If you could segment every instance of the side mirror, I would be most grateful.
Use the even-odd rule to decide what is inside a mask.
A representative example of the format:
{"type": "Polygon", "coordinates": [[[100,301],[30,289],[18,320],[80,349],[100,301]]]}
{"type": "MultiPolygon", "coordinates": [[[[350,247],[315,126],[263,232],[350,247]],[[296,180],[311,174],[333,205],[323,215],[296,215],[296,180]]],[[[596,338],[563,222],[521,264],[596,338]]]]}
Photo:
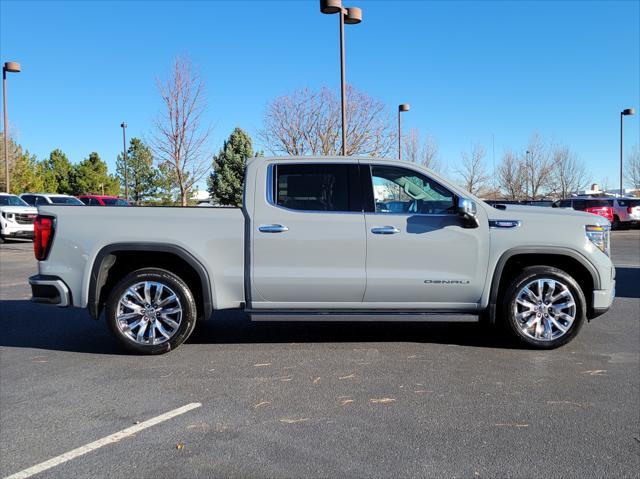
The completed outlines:
{"type": "Polygon", "coordinates": [[[479,225],[477,217],[477,206],[475,202],[467,198],[463,198],[459,197],[457,205],[457,212],[459,216],[463,219],[463,226],[466,228],[477,228],[479,225]]]}

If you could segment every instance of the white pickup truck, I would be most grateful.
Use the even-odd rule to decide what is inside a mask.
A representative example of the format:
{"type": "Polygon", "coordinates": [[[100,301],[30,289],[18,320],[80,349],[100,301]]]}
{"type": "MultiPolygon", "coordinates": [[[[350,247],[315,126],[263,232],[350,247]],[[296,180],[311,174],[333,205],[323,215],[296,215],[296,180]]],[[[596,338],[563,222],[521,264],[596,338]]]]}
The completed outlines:
{"type": "Polygon", "coordinates": [[[40,273],[30,279],[34,301],[86,308],[96,320],[103,315],[115,336],[131,351],[156,355],[176,347],[189,337],[198,319],[207,320],[215,311],[236,308],[247,310],[253,320],[442,321],[463,315],[504,326],[517,338],[533,348],[554,348],[573,339],[585,321],[607,311],[614,298],[615,270],[609,258],[609,222],[603,217],[571,210],[517,206],[490,206],[431,171],[407,162],[368,158],[255,158],[247,162],[243,208],[207,208],[147,207],[95,209],[52,205],[39,206],[34,247],[40,273]]]}

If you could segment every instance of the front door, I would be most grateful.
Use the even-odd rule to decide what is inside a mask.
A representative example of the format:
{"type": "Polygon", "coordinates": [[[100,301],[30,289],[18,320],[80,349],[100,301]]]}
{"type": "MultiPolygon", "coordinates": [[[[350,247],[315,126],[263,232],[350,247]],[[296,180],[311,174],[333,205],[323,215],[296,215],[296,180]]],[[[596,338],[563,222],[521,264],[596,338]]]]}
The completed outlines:
{"type": "MultiPolygon", "coordinates": [[[[375,309],[425,309],[430,310],[473,309],[480,300],[485,285],[489,247],[488,221],[483,216],[479,218],[480,226],[476,228],[465,228],[462,220],[456,213],[457,198],[454,193],[423,173],[413,169],[381,164],[361,165],[366,177],[362,184],[371,185],[373,195],[365,194],[373,204],[365,209],[367,244],[367,285],[363,305],[375,309]]],[[[478,214],[485,215],[484,210],[479,209],[478,214]]]]}
{"type": "Polygon", "coordinates": [[[251,304],[254,309],[353,309],[361,306],[365,288],[365,270],[366,244],[365,223],[360,194],[361,189],[358,164],[337,161],[333,163],[297,163],[285,161],[267,166],[267,177],[257,179],[266,186],[266,195],[257,194],[262,185],[256,185],[256,197],[252,225],[252,259],[251,304]]]}

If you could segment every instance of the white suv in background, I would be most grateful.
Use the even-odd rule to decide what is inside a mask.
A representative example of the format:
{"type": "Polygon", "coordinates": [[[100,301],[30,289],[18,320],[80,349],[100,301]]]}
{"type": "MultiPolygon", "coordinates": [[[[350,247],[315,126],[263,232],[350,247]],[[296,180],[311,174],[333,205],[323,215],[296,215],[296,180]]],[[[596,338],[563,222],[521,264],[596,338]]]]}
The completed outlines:
{"type": "Polygon", "coordinates": [[[37,213],[37,209],[30,206],[16,195],[5,193],[0,193],[0,243],[4,242],[5,238],[25,238],[32,239],[34,234],[34,228],[33,224],[37,213]]]}
{"type": "Polygon", "coordinates": [[[615,198],[613,204],[614,224],[616,223],[622,227],[626,227],[640,224],[640,198],[615,198]]]}
{"type": "Polygon", "coordinates": [[[84,206],[84,203],[77,198],[73,196],[62,194],[27,193],[21,194],[20,198],[30,205],[34,206],[47,205],[69,205],[84,206]]]}

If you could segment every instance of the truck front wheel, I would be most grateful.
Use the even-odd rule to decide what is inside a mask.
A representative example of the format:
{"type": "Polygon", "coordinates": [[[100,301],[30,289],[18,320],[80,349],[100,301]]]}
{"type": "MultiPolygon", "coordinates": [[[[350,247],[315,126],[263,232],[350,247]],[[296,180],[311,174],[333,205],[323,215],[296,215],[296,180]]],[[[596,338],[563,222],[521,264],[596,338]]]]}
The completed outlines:
{"type": "Polygon", "coordinates": [[[190,336],[196,324],[197,313],[195,300],[187,284],[180,278],[170,271],[154,268],[144,268],[130,273],[115,286],[108,298],[105,309],[107,322],[112,333],[128,350],[140,354],[162,354],[176,348],[190,336]]]}
{"type": "Polygon", "coordinates": [[[548,266],[533,266],[524,268],[523,272],[512,280],[506,292],[502,306],[502,315],[507,329],[521,342],[528,346],[541,349],[553,349],[569,342],[577,335],[585,319],[586,313],[586,303],[583,291],[573,278],[562,270],[548,266]]]}

